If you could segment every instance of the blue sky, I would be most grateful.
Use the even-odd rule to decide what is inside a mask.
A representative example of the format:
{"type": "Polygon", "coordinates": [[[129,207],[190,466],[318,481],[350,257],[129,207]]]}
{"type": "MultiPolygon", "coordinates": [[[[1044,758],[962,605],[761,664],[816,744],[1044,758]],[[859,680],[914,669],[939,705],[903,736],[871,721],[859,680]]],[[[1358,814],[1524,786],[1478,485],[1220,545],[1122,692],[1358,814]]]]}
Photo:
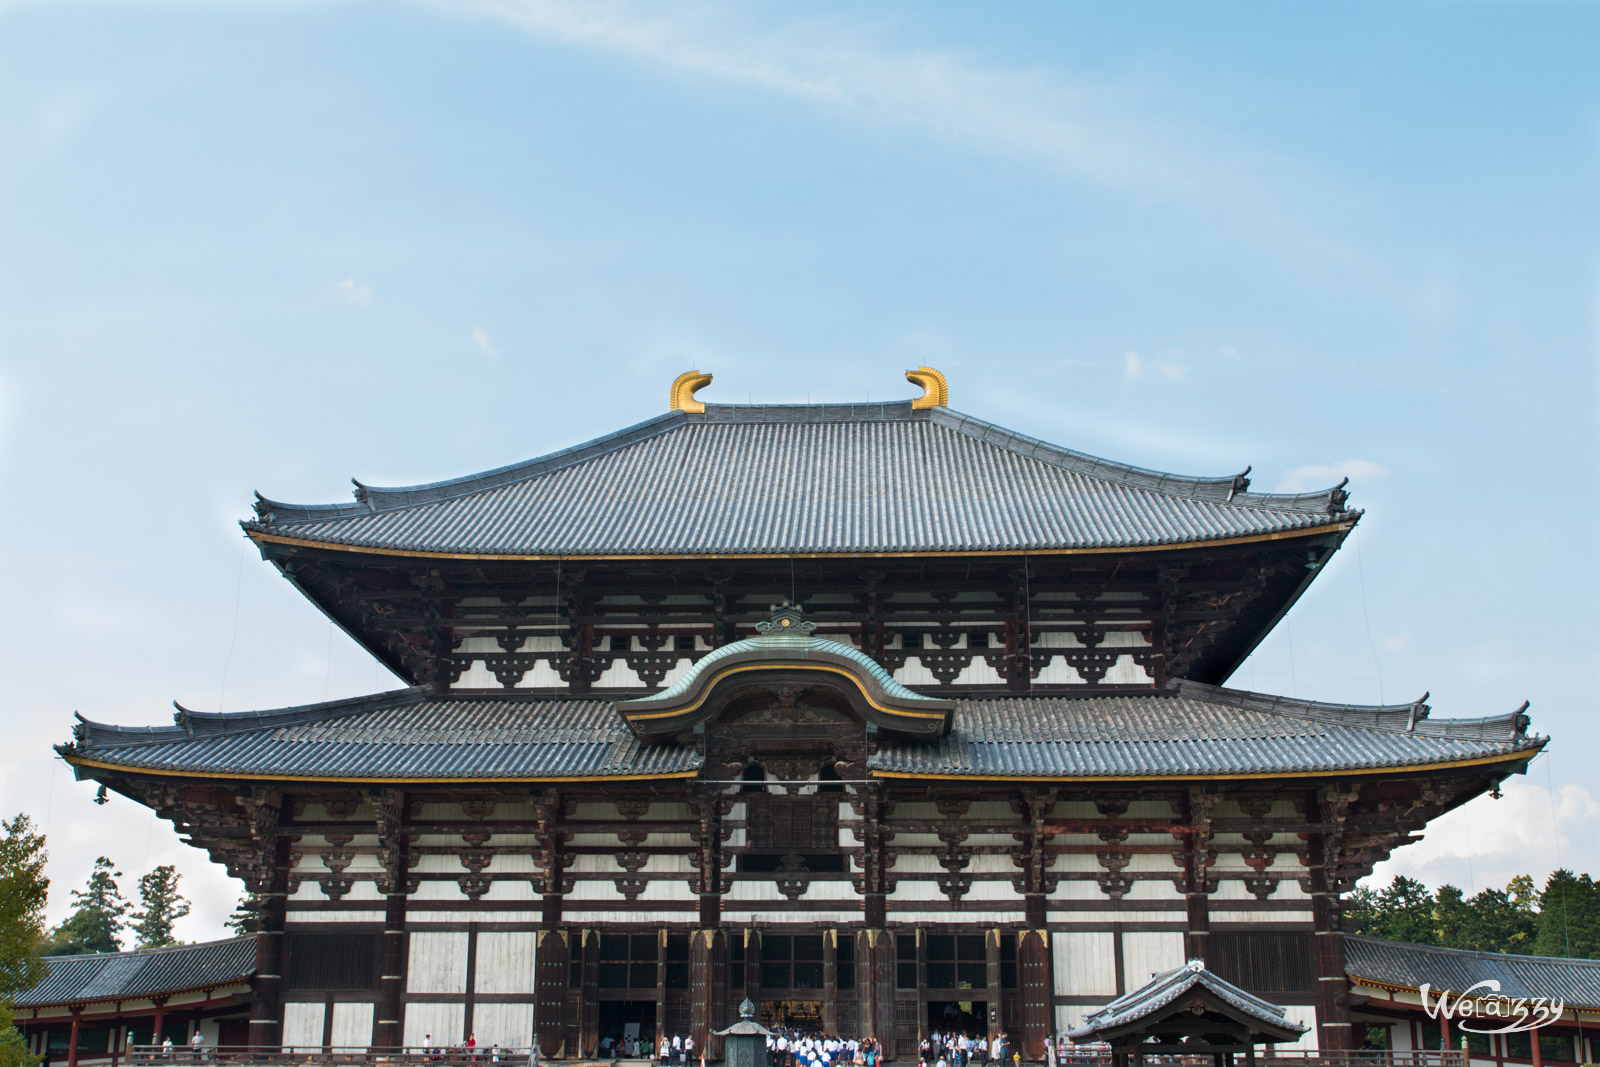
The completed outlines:
{"type": "Polygon", "coordinates": [[[1228,474],[1252,463],[1257,487],[1323,487],[1349,474],[1361,531],[1234,682],[1273,692],[1365,703],[1431,694],[1436,716],[1499,714],[1527,701],[1553,752],[1499,801],[1479,800],[1397,855],[1391,869],[1478,888],[1561,862],[1600,874],[1600,796],[1584,756],[1600,745],[1595,702],[1597,368],[1600,364],[1600,8],[1587,4],[1152,5],[967,5],[581,4],[454,0],[425,3],[0,3],[0,545],[8,562],[0,808],[49,822],[58,916],[100,852],[130,875],[177,861],[198,904],[184,936],[213,936],[236,889],[147,812],[119,799],[100,809],[49,755],[78,711],[105,722],[166,722],[170,703],[238,711],[363,692],[393,683],[241,544],[252,489],[283,500],[344,500],[349,478],[398,485],[469,473],[559,448],[661,412],[671,377],[693,367],[716,374],[706,400],[791,402],[913,396],[902,369],[926,362],[948,374],[954,408],[1075,448],[1178,473],[1228,474]]]}

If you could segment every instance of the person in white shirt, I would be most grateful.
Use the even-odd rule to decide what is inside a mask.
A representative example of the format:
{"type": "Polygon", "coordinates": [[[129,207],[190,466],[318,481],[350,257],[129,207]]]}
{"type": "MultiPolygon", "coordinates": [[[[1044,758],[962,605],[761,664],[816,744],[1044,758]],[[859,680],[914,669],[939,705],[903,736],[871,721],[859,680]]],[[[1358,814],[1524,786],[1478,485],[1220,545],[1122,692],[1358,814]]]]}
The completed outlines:
{"type": "Polygon", "coordinates": [[[684,1037],[683,1046],[685,1063],[691,1067],[693,1067],[694,1051],[694,1044],[692,1035],[684,1037]]]}

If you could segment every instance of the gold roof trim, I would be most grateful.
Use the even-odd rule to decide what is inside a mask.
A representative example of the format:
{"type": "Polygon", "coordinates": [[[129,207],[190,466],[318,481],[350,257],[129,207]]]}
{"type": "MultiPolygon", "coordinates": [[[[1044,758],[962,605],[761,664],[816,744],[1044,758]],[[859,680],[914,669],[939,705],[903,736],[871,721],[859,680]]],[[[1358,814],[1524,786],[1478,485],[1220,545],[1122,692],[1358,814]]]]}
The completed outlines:
{"type": "Polygon", "coordinates": [[[692,370],[679,375],[672,383],[669,394],[669,410],[680,410],[690,413],[703,413],[706,406],[704,402],[696,400],[694,394],[700,389],[710,384],[714,377],[710,374],[703,374],[697,370],[692,370]]]}
{"type": "Polygon", "coordinates": [[[914,370],[906,370],[905,377],[912,383],[921,386],[924,390],[923,395],[913,400],[912,404],[913,410],[937,407],[948,407],[949,401],[947,380],[941,372],[928,366],[920,366],[914,370]]]}

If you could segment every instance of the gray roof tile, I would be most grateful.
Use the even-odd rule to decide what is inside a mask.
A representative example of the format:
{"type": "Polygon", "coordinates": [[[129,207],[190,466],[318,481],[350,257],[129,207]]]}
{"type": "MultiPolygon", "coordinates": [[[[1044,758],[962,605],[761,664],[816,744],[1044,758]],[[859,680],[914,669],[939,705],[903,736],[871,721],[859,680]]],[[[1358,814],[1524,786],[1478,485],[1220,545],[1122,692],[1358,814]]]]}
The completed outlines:
{"type": "Polygon", "coordinates": [[[1060,448],[942,408],[918,410],[902,404],[709,407],[703,415],[675,412],[558,453],[471,477],[398,490],[357,485],[357,503],[305,507],[260,499],[250,530],[332,544],[414,551],[525,555],[671,555],[974,551],[1006,551],[1175,544],[1303,530],[1348,517],[1341,489],[1298,495],[1250,493],[1246,477],[1191,478],[1144,470],[1060,448]]]}
{"type": "Polygon", "coordinates": [[[1480,981],[1491,980],[1500,982],[1500,993],[1511,998],[1562,998],[1570,1008],[1600,1009],[1600,960],[1512,955],[1417,945],[1352,934],[1346,938],[1346,972],[1351,977],[1414,990],[1426,982],[1434,990],[1461,993],[1480,981]]]}
{"type": "Polygon", "coordinates": [[[242,981],[255,972],[255,938],[245,937],[212,942],[126,952],[45,957],[46,978],[15,996],[15,1006],[27,1007],[124,999],[221,986],[242,981]]]}
{"type": "MultiPolygon", "coordinates": [[[[1527,717],[1519,712],[1493,719],[1429,720],[1425,704],[1377,708],[1298,701],[1184,682],[1164,693],[1070,697],[1007,697],[956,701],[951,732],[935,742],[901,741],[875,753],[868,764],[874,771],[947,777],[994,775],[1030,777],[1169,776],[1380,769],[1535,751],[1543,741],[1526,735],[1527,717]]],[[[323,777],[476,779],[655,775],[694,772],[701,758],[672,743],[642,747],[609,701],[573,699],[438,698],[415,689],[269,712],[216,715],[180,711],[176,726],[130,728],[82,722],[67,754],[128,767],[215,774],[261,773],[323,777]]]]}

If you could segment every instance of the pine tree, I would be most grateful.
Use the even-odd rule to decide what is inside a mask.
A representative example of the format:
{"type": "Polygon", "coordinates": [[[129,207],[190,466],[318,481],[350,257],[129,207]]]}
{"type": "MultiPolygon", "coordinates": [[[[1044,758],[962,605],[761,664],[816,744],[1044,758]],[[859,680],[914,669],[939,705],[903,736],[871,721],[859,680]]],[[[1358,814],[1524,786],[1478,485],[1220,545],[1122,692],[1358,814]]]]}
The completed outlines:
{"type": "Polygon", "coordinates": [[[190,913],[191,904],[178,890],[180,876],[173,865],[161,865],[139,878],[139,888],[142,910],[131,915],[134,922],[132,926],[139,948],[157,947],[176,944],[173,934],[174,922],[190,913]]]}
{"type": "Polygon", "coordinates": [[[234,911],[225,923],[226,927],[234,932],[236,936],[246,936],[256,932],[260,901],[259,894],[246,890],[239,899],[234,911]]]}
{"type": "Polygon", "coordinates": [[[85,890],[73,890],[75,910],[63,923],[52,931],[44,955],[55,955],[119,951],[121,947],[121,934],[125,926],[124,917],[129,907],[114,879],[122,876],[109,859],[102,856],[97,859],[85,890]]]}
{"type": "Polygon", "coordinates": [[[1436,903],[1433,895],[1421,882],[1397,875],[1391,885],[1377,894],[1373,934],[1388,939],[1426,945],[1439,944],[1439,933],[1435,913],[1436,903]]]}
{"type": "Polygon", "coordinates": [[[0,823],[0,935],[0,1005],[6,1004],[13,995],[31,986],[43,977],[44,971],[39,959],[45,928],[44,917],[49,881],[44,872],[47,859],[44,835],[36,834],[27,815],[19,814],[13,821],[0,823]]]}
{"type": "Polygon", "coordinates": [[[1587,874],[1576,876],[1570,870],[1562,869],[1552,873],[1539,897],[1537,932],[1532,951],[1540,955],[1591,959],[1600,957],[1600,885],[1587,874]]]}

